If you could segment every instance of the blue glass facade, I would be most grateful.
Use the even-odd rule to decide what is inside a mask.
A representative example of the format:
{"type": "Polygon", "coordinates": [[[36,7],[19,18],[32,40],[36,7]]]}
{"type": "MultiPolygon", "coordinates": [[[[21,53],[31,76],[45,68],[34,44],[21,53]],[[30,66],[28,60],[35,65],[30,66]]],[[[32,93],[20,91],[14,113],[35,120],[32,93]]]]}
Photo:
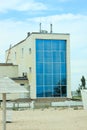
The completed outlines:
{"type": "Polygon", "coordinates": [[[39,97],[66,97],[67,95],[67,84],[66,80],[67,82],[66,67],[66,40],[52,40],[36,39],[36,96],[39,97]]]}

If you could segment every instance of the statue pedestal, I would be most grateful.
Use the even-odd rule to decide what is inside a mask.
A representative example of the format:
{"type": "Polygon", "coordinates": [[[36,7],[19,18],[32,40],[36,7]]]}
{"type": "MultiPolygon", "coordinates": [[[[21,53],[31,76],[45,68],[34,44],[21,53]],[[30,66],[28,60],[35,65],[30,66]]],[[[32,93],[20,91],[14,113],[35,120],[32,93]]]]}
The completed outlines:
{"type": "Polygon", "coordinates": [[[84,109],[87,110],[87,90],[83,89],[81,91],[82,100],[84,109]]]}

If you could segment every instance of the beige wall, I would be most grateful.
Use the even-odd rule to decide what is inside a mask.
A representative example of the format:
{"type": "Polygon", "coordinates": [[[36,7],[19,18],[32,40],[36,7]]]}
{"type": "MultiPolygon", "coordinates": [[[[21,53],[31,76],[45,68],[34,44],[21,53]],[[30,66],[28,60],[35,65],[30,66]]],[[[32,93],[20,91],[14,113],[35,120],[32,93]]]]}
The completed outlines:
{"type": "MultiPolygon", "coordinates": [[[[13,94],[15,93],[9,94],[7,94],[6,97],[7,100],[13,100],[21,98],[30,98],[30,93],[29,86],[28,80],[14,80],[15,82],[21,85],[21,84],[24,84],[24,86],[29,92],[29,93],[19,93],[13,94]]],[[[2,100],[2,94],[0,94],[0,100],[2,100]]],[[[23,86],[21,86],[21,87],[22,87],[23,86]]]]}
{"type": "MultiPolygon", "coordinates": [[[[26,73],[27,71],[28,80],[29,78],[30,90],[30,94],[31,98],[36,98],[36,58],[35,39],[58,39],[63,40],[61,39],[67,40],[67,64],[68,62],[67,67],[67,75],[68,79],[67,84],[68,84],[67,91],[67,97],[71,97],[71,91],[70,87],[71,89],[70,82],[70,41],[69,37],[71,37],[67,34],[48,34],[32,33],[29,37],[24,40],[26,41],[23,41],[23,42],[16,45],[10,50],[10,53],[8,63],[12,63],[16,65],[18,65],[18,76],[22,76],[23,71],[24,72],[26,73]],[[29,72],[29,67],[33,68],[32,69],[31,72],[29,72]],[[31,48],[31,54],[29,54],[29,48],[31,48]]],[[[6,56],[7,58],[8,51],[6,52],[6,56]]]]}
{"type": "Polygon", "coordinates": [[[3,66],[0,65],[0,76],[15,77],[18,77],[18,66],[5,66],[1,65],[3,66]]]}
{"type": "Polygon", "coordinates": [[[70,98],[71,98],[71,74],[70,69],[71,71],[70,67],[71,69],[70,64],[70,39],[68,37],[67,44],[67,52],[66,50],[67,55],[66,53],[67,59],[66,58],[67,62],[67,97],[70,98]]]}

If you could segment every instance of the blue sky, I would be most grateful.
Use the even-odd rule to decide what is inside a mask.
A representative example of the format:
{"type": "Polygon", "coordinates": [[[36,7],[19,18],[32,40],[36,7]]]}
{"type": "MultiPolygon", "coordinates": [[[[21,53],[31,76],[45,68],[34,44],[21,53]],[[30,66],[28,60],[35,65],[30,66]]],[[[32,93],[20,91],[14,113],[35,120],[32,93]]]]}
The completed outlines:
{"type": "Polygon", "coordinates": [[[50,23],[54,24],[53,25],[53,32],[56,33],[70,33],[70,49],[71,69],[71,84],[72,90],[77,89],[80,83],[81,76],[84,75],[87,80],[87,60],[86,62],[87,56],[87,1],[85,0],[45,0],[12,0],[6,1],[8,0],[0,0],[0,62],[5,62],[5,50],[7,50],[11,44],[13,45],[24,39],[27,35],[27,32],[39,31],[39,24],[41,21],[42,25],[42,29],[46,29],[49,33],[50,23]]]}

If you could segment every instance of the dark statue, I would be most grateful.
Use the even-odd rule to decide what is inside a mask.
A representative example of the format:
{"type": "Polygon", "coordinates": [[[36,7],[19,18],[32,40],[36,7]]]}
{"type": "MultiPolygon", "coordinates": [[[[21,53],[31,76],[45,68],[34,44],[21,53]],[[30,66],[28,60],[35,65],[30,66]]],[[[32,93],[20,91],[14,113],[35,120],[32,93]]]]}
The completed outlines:
{"type": "Polygon", "coordinates": [[[81,85],[83,89],[85,89],[86,81],[84,76],[82,76],[81,81],[82,84],[81,85]]]}

